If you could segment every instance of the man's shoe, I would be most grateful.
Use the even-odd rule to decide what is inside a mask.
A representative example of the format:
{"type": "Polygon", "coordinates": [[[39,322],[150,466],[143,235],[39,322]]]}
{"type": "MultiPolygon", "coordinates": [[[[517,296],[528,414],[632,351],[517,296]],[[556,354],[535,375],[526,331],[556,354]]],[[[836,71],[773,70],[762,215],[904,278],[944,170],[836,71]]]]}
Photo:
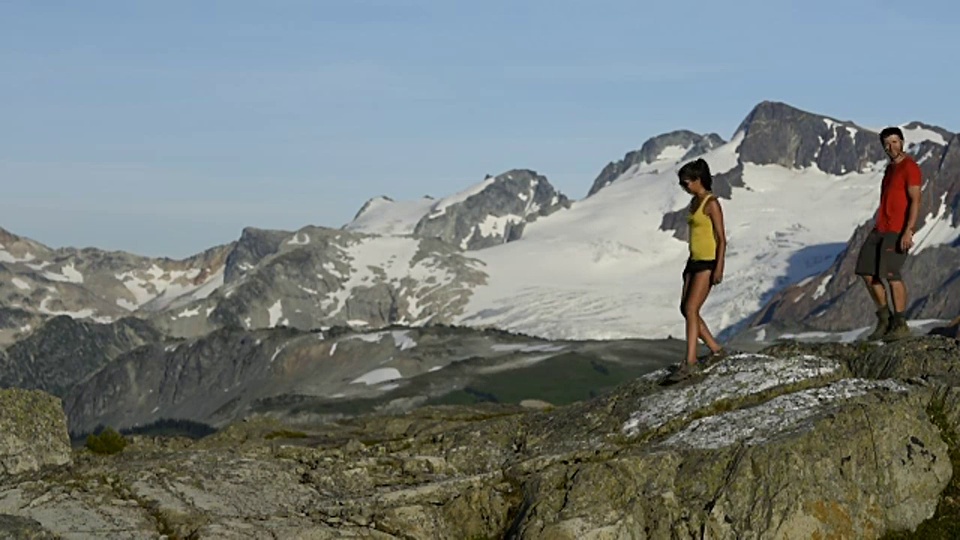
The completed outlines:
{"type": "Polygon", "coordinates": [[[878,309],[876,314],[878,321],[876,326],[872,333],[864,337],[865,341],[874,341],[882,339],[888,333],[891,328],[891,318],[890,311],[885,307],[878,309]]]}
{"type": "Polygon", "coordinates": [[[911,336],[911,332],[905,318],[901,315],[895,315],[891,321],[890,328],[882,338],[883,342],[891,342],[906,338],[911,336]]]}

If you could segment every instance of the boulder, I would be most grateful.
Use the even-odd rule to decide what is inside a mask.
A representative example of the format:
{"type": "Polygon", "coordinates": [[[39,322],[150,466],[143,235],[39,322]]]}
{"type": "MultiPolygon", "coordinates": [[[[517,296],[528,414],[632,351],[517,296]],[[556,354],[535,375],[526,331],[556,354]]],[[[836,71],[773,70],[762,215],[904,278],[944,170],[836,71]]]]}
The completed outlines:
{"type": "Polygon", "coordinates": [[[31,471],[36,471],[45,466],[60,466],[71,462],[71,450],[65,416],[60,399],[41,391],[17,389],[0,389],[0,476],[18,474],[31,471]]]}

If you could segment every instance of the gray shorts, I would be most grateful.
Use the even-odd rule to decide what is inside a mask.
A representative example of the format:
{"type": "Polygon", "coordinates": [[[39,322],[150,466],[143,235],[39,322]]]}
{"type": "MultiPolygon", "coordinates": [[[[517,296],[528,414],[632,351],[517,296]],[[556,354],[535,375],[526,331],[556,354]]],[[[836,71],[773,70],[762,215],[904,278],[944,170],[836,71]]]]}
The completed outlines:
{"type": "Polygon", "coordinates": [[[901,269],[908,254],[900,249],[898,245],[900,237],[900,233],[882,233],[872,230],[861,247],[856,265],[855,274],[863,276],[872,276],[878,278],[895,281],[901,280],[901,269]]]}

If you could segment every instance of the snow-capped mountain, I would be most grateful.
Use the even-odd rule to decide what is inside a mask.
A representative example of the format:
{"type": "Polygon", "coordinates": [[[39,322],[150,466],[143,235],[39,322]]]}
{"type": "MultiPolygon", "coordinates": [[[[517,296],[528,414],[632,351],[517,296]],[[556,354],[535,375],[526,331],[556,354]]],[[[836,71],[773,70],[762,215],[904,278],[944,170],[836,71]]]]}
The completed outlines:
{"type": "Polygon", "coordinates": [[[307,227],[295,232],[246,229],[226,260],[224,285],[208,296],[182,304],[172,304],[171,308],[153,318],[157,325],[175,336],[198,336],[220,327],[265,328],[282,326],[309,329],[331,326],[380,327],[394,323],[415,326],[431,323],[450,323],[453,315],[461,310],[473,289],[486,283],[486,276],[481,263],[456,247],[434,238],[369,235],[319,227],[307,227]]]}
{"type": "Polygon", "coordinates": [[[34,241],[0,229],[0,313],[0,343],[9,343],[30,332],[42,320],[59,315],[101,322],[109,322],[134,313],[141,315],[163,310],[172,304],[203,298],[223,284],[223,272],[226,258],[233,245],[218,246],[182,261],[142,257],[122,252],[107,252],[92,248],[78,249],[68,248],[55,250],[34,241]]]}
{"type": "Polygon", "coordinates": [[[569,205],[567,197],[556,191],[546,178],[530,170],[512,170],[495,177],[491,176],[459,193],[436,201],[429,198],[408,202],[396,202],[384,196],[369,200],[358,213],[354,220],[342,228],[351,231],[383,235],[411,234],[422,237],[437,238],[466,250],[480,249],[521,238],[525,225],[569,205]]]}
{"type": "MultiPolygon", "coordinates": [[[[570,202],[535,171],[517,169],[484,180],[450,197],[403,202],[380,197],[367,201],[354,220],[340,229],[306,227],[298,231],[244,230],[239,240],[180,262],[90,250],[53,250],[6,232],[0,237],[0,319],[8,339],[18,339],[40,320],[58,314],[103,321],[131,314],[148,319],[173,336],[199,336],[220,328],[296,327],[304,330],[339,325],[373,328],[389,325],[458,324],[498,328],[558,339],[680,336],[684,325],[678,309],[682,269],[686,256],[684,209],[690,198],[677,186],[676,169],[698,155],[710,163],[724,211],[729,242],[725,281],[711,293],[703,313],[715,331],[731,333],[748,325],[818,321],[831,329],[855,328],[860,311],[869,309],[849,280],[850,242],[857,245],[878,203],[879,187],[886,159],[874,130],[767,101],[754,108],[726,142],[719,135],[678,131],[656,137],[602,169],[585,199],[570,202]]],[[[912,290],[917,315],[948,319],[957,315],[960,281],[950,277],[958,266],[960,147],[955,134],[916,122],[904,125],[909,149],[922,165],[926,185],[917,253],[909,263],[925,276],[912,290]]]]}

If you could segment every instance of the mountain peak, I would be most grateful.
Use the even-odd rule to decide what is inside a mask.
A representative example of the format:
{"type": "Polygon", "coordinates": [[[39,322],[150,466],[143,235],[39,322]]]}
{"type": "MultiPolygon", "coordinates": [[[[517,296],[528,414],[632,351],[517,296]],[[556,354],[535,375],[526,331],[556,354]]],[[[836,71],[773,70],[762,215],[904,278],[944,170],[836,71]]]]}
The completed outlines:
{"type": "Polygon", "coordinates": [[[588,197],[593,195],[614,181],[632,167],[652,164],[661,161],[666,162],[672,165],[679,161],[690,159],[702,155],[726,142],[716,133],[710,133],[701,135],[686,129],[682,129],[661,134],[651,138],[644,142],[640,149],[628,152],[621,161],[609,163],[600,173],[588,193],[588,197]]]}
{"type": "Polygon", "coordinates": [[[815,166],[828,174],[841,175],[853,172],[861,172],[871,164],[885,159],[885,155],[874,131],[863,128],[849,121],[842,121],[805,111],[782,102],[764,101],[754,107],[737,129],[737,135],[743,138],[739,150],[741,162],[762,165],[774,164],[793,169],[801,169],[815,166]]]}

